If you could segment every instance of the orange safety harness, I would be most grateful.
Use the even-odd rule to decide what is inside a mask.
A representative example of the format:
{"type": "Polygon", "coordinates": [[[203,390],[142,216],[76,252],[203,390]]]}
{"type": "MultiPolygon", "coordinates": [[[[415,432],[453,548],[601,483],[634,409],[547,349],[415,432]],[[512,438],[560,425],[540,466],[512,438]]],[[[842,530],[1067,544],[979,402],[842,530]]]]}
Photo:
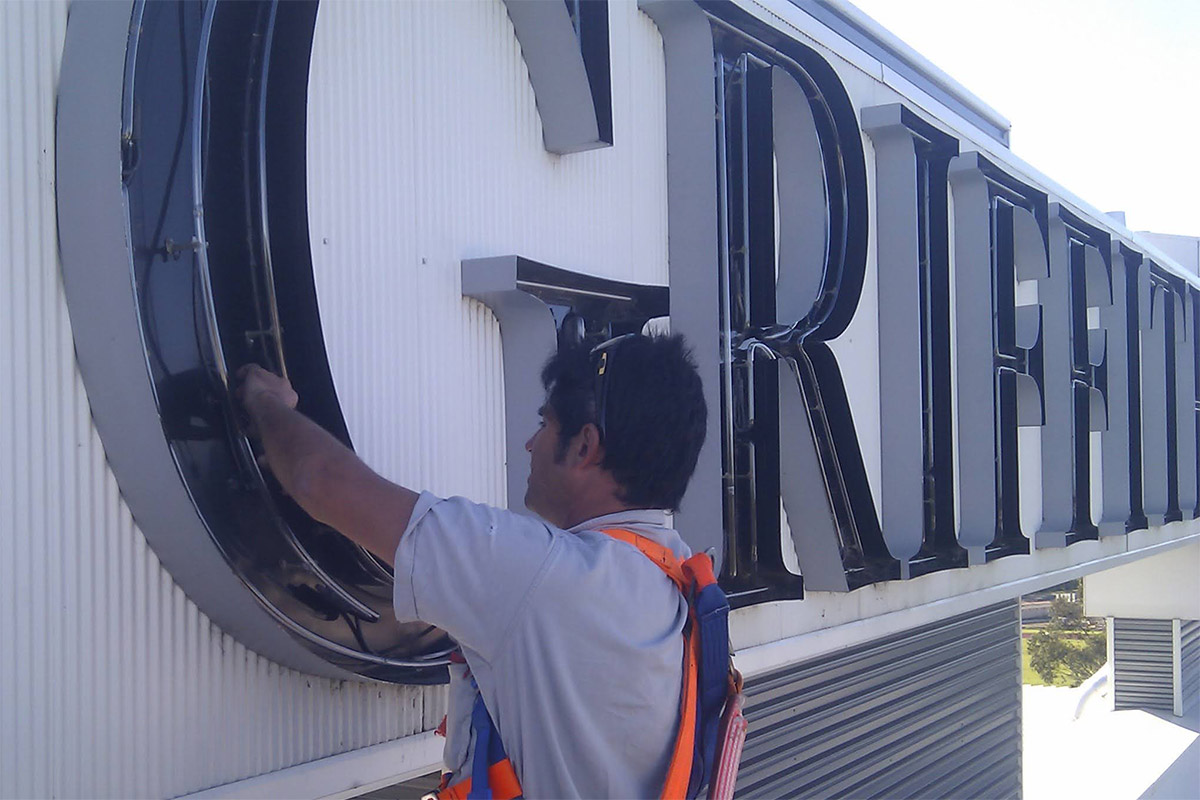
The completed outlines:
{"type": "MultiPolygon", "coordinates": [[[[717,586],[710,557],[699,553],[680,563],[669,548],[631,531],[613,528],[601,532],[634,546],[670,578],[689,603],[689,619],[684,628],[684,652],[680,723],[660,798],[678,800],[693,797],[704,784],[709,786],[708,798],[730,798],[747,726],[741,714],[742,679],[729,658],[727,624],[728,604],[717,586]],[[708,626],[715,641],[702,643],[703,611],[698,616],[697,599],[712,586],[705,600],[718,599],[716,627],[708,626]],[[713,664],[724,655],[723,674],[700,676],[703,655],[713,664]],[[702,676],[709,698],[701,698],[702,676]],[[723,694],[714,699],[713,688],[723,694]]],[[[447,786],[449,775],[443,776],[443,786],[433,795],[439,800],[473,800],[477,798],[512,800],[523,795],[519,780],[480,696],[472,713],[472,727],[476,734],[473,775],[447,786]],[[482,776],[486,768],[487,786],[472,791],[473,778],[482,776]]]]}

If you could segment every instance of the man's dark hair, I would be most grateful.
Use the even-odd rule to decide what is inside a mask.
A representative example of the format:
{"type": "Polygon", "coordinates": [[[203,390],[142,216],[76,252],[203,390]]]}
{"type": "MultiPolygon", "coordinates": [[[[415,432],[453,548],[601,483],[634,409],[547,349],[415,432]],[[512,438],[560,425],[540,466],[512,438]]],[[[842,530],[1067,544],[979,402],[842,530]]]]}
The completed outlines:
{"type": "MultiPolygon", "coordinates": [[[[697,367],[682,336],[640,335],[625,338],[607,348],[605,416],[603,444],[605,448],[603,467],[610,471],[621,488],[620,499],[631,506],[677,510],[697,462],[706,431],[707,411],[697,367]]],[[[569,440],[589,422],[599,424],[596,374],[599,355],[590,354],[597,340],[565,345],[546,362],[541,375],[548,403],[561,427],[556,458],[563,459],[569,440]]]]}

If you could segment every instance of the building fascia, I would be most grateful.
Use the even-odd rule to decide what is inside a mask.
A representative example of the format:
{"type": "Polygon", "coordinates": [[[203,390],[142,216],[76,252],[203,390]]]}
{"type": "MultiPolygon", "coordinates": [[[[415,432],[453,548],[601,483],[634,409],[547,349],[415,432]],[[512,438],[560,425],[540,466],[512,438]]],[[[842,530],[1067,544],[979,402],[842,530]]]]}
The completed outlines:
{"type": "Polygon", "coordinates": [[[904,586],[869,587],[872,597],[859,605],[858,611],[869,609],[865,615],[849,620],[831,619],[833,606],[846,606],[847,596],[810,592],[803,601],[759,605],[735,610],[731,614],[736,666],[749,677],[960,614],[969,612],[1100,571],[1200,542],[1200,527],[1193,526],[1192,532],[1180,538],[1155,537],[1155,541],[1139,537],[1142,532],[1128,534],[1138,542],[1126,549],[1104,546],[1121,544],[1113,540],[1076,543],[1073,548],[1093,545],[1111,551],[1082,561],[1052,557],[1070,555],[1071,548],[1051,552],[1039,551],[1038,568],[1030,571],[1031,556],[1014,557],[971,568],[992,578],[995,582],[964,592],[937,592],[936,586],[946,573],[936,573],[904,582],[904,586]],[[929,599],[904,607],[891,589],[930,587],[929,599]],[[798,630],[807,622],[809,630],[798,630]],[[1051,559],[1062,563],[1046,565],[1051,559]]]}
{"type": "Polygon", "coordinates": [[[435,771],[440,763],[445,740],[431,731],[301,764],[274,772],[224,784],[183,796],[179,800],[269,800],[282,797],[318,800],[341,800],[363,794],[435,771]]]}

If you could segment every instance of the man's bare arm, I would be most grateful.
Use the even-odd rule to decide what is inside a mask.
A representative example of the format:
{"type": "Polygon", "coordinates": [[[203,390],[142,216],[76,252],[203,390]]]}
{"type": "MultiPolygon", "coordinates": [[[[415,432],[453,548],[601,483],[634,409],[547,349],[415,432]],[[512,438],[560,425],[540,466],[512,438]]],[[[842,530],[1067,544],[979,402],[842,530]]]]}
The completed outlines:
{"type": "Polygon", "coordinates": [[[401,536],[406,528],[418,497],[415,492],[389,482],[375,473],[350,450],[321,427],[294,409],[298,397],[287,380],[249,364],[239,372],[238,396],[251,419],[264,446],[269,466],[283,487],[309,515],[335,529],[391,565],[401,536]]]}

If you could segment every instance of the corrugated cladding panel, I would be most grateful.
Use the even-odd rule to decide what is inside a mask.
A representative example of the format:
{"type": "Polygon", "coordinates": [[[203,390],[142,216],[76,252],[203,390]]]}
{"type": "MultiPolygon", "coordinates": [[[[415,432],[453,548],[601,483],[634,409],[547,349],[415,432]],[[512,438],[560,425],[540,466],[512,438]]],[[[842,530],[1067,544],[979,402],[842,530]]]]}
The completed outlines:
{"type": "Polygon", "coordinates": [[[1016,797],[1020,795],[1021,758],[1021,680],[1018,611],[1015,601],[955,617],[766,674],[747,682],[749,732],[736,791],[739,797],[888,797],[1016,797]]]}
{"type": "Polygon", "coordinates": [[[285,670],[253,654],[214,627],[179,590],[149,548],[122,501],[90,419],[88,401],[75,364],[70,323],[60,281],[56,249],[54,149],[55,94],[67,15],[66,2],[0,2],[0,366],[0,595],[7,610],[0,621],[0,797],[170,797],[430,729],[442,715],[444,691],[323,680],[285,670]]]}
{"type": "MultiPolygon", "coordinates": [[[[613,79],[623,100],[614,111],[618,148],[562,158],[546,154],[523,63],[502,4],[325,4],[319,18],[312,90],[313,231],[326,325],[351,428],[366,456],[394,477],[496,503],[504,497],[498,331],[489,311],[458,296],[459,258],[515,252],[560,266],[650,283],[666,282],[665,161],[661,46],[653,25],[629,4],[613,4],[613,79]]],[[[442,715],[444,690],[328,681],[290,672],[253,654],[214,627],[176,587],[133,522],[105,461],[74,360],[70,324],[58,274],[54,204],[54,107],[67,12],[66,2],[0,2],[0,62],[3,66],[0,177],[0,520],[0,588],[10,610],[0,621],[0,797],[170,797],[431,729],[442,715]]]]}
{"type": "Polygon", "coordinates": [[[630,2],[609,5],[615,146],[562,157],[545,152],[535,99],[511,23],[501,2],[411,3],[325,3],[319,9],[309,94],[309,196],[311,236],[319,301],[331,366],[355,447],[383,474],[402,483],[497,504],[505,503],[500,331],[491,310],[461,297],[461,259],[514,254],[575,271],[648,284],[667,283],[665,108],[662,44],[654,24],[630,2]]]}
{"type": "Polygon", "coordinates": [[[1115,618],[1113,626],[1114,709],[1131,708],[1156,709],[1172,711],[1174,707],[1172,651],[1173,643],[1172,620],[1115,618]]]}
{"type": "Polygon", "coordinates": [[[1181,672],[1183,691],[1183,706],[1185,714],[1200,703],[1200,621],[1190,621],[1184,620],[1181,625],[1181,672]]]}

